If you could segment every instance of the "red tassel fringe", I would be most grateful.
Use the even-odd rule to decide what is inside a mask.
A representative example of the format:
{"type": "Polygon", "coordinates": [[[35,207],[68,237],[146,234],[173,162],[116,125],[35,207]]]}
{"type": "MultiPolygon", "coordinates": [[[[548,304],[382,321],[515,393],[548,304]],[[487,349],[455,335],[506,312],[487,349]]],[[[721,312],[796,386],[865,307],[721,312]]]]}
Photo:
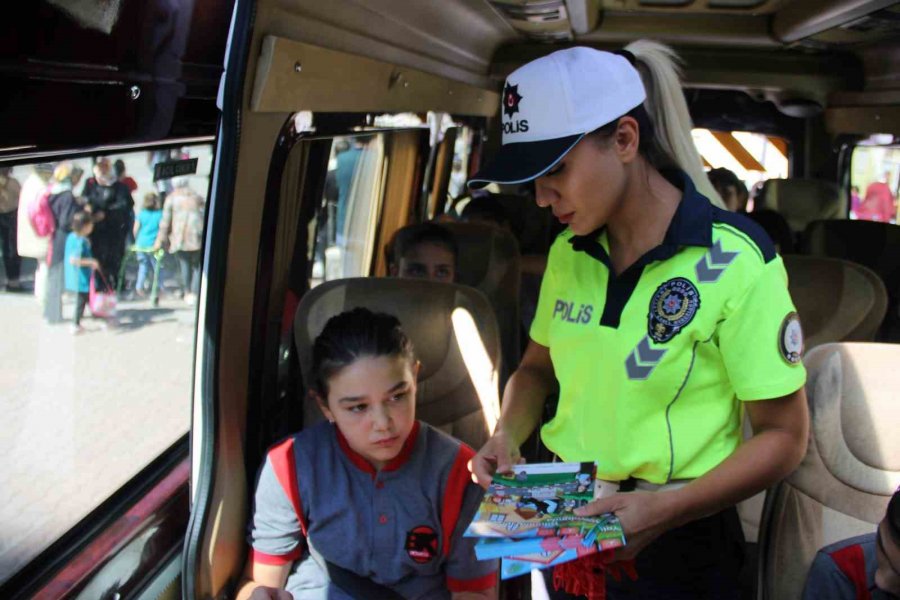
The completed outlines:
{"type": "Polygon", "coordinates": [[[582,596],[590,600],[606,600],[606,576],[608,572],[617,582],[621,580],[623,574],[633,581],[637,580],[637,574],[633,560],[610,562],[612,558],[612,552],[599,552],[574,561],[567,562],[555,567],[553,574],[553,585],[555,590],[578,596],[582,596]]]}

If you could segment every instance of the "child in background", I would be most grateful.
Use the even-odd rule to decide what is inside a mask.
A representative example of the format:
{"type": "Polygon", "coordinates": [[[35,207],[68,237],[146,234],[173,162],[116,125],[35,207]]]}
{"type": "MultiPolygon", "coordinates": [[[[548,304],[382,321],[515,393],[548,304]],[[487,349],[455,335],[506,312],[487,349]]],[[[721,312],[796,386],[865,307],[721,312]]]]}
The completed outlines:
{"type": "Polygon", "coordinates": [[[385,250],[389,273],[391,277],[428,279],[435,281],[450,283],[455,281],[456,264],[458,256],[458,246],[456,240],[451,232],[438,224],[427,222],[405,226],[397,231],[385,250]]]}
{"type": "Polygon", "coordinates": [[[477,561],[474,552],[474,539],[462,536],[478,507],[484,491],[472,482],[466,463],[475,455],[470,447],[415,419],[418,362],[397,318],[359,308],[331,318],[314,343],[312,395],[327,419],[271,447],[258,477],[248,539],[251,547],[243,578],[238,587],[237,600],[292,599],[427,598],[431,600],[495,599],[497,561],[477,561]]]}
{"type": "Polygon", "coordinates": [[[138,296],[144,296],[146,292],[148,272],[153,273],[155,266],[155,261],[153,248],[159,233],[159,227],[162,216],[162,209],[159,195],[155,192],[151,192],[144,195],[143,208],[139,213],[134,225],[135,247],[136,247],[139,264],[136,286],[136,292],[138,296]]]}
{"type": "Polygon", "coordinates": [[[85,307],[89,303],[90,280],[93,270],[99,268],[99,263],[92,256],[90,242],[88,238],[93,229],[93,224],[90,214],[80,210],[73,215],[71,223],[71,230],[66,239],[64,259],[65,271],[65,288],[76,294],[76,304],[72,329],[73,334],[79,334],[85,330],[80,323],[83,316],[85,307]]]}

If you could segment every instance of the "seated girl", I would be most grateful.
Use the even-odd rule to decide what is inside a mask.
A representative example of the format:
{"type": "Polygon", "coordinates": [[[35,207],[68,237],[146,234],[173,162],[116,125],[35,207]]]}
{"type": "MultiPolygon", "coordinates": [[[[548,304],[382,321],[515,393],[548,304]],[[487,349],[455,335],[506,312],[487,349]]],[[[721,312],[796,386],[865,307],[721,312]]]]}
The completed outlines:
{"type": "Polygon", "coordinates": [[[249,533],[250,551],[237,599],[358,599],[383,598],[462,599],[496,597],[496,562],[475,560],[472,539],[461,536],[477,509],[484,491],[472,482],[466,463],[475,455],[469,447],[415,419],[416,380],[419,367],[410,342],[394,316],[356,309],[331,318],[314,343],[312,392],[327,420],[292,436],[271,448],[259,475],[249,533]]]}
{"type": "Polygon", "coordinates": [[[455,282],[458,251],[456,239],[451,232],[436,223],[427,222],[405,226],[397,231],[386,248],[386,255],[389,274],[393,277],[426,279],[448,283],[455,282]]]}

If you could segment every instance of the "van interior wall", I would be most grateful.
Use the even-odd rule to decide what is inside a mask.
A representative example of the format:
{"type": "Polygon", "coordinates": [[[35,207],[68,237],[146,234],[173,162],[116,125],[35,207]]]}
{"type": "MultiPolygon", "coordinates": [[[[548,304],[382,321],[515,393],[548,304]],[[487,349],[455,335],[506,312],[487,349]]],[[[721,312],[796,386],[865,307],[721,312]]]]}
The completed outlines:
{"type": "MultiPolygon", "coordinates": [[[[214,596],[240,573],[244,556],[244,529],[247,510],[247,481],[245,475],[245,443],[251,335],[259,245],[259,238],[268,166],[277,135],[288,114],[252,114],[246,110],[242,123],[232,215],[232,229],[227,243],[227,276],[223,297],[220,346],[218,350],[218,396],[213,399],[217,412],[214,477],[211,504],[202,541],[201,564],[197,565],[197,597],[214,596]]],[[[245,106],[249,104],[249,90],[245,88],[245,106]]]]}
{"type": "Polygon", "coordinates": [[[802,157],[796,157],[803,166],[803,173],[796,173],[794,177],[807,177],[831,181],[838,181],[838,166],[839,150],[834,143],[834,137],[826,129],[823,115],[819,115],[806,120],[805,134],[804,139],[806,151],[802,157]]]}
{"type": "Polygon", "coordinates": [[[256,364],[251,363],[251,380],[249,384],[246,423],[245,463],[248,481],[252,481],[266,448],[280,438],[302,427],[302,407],[296,394],[282,394],[279,385],[282,370],[289,368],[293,356],[285,339],[290,340],[290,328],[284,332],[285,311],[294,305],[288,301],[289,293],[300,297],[308,288],[306,252],[308,240],[308,225],[316,203],[303,201],[314,197],[309,191],[322,189],[325,178],[315,176],[324,171],[330,148],[330,140],[293,143],[279,151],[286,152],[278,188],[266,193],[277,193],[277,205],[268,209],[276,212],[270,222],[264,222],[261,237],[272,239],[267,255],[260,256],[259,265],[268,264],[266,281],[259,280],[258,285],[267,287],[267,294],[257,288],[257,302],[265,302],[265,327],[255,327],[257,336],[252,350],[256,364]],[[289,352],[288,360],[281,360],[284,352],[289,352]]]}
{"type": "MultiPolygon", "coordinates": [[[[249,371],[255,292],[261,224],[269,165],[277,137],[289,115],[284,113],[253,113],[249,109],[253,78],[256,64],[251,55],[244,84],[240,138],[236,165],[222,165],[236,170],[231,226],[227,250],[227,277],[223,293],[222,321],[214,326],[221,327],[221,339],[217,359],[217,397],[212,399],[217,412],[214,448],[214,474],[210,503],[201,540],[200,562],[196,566],[194,597],[214,597],[237,580],[242,570],[245,554],[244,531],[247,511],[248,489],[245,467],[245,450],[249,371]]],[[[261,35],[256,33],[250,49],[259,49],[261,42],[261,35]]]]}

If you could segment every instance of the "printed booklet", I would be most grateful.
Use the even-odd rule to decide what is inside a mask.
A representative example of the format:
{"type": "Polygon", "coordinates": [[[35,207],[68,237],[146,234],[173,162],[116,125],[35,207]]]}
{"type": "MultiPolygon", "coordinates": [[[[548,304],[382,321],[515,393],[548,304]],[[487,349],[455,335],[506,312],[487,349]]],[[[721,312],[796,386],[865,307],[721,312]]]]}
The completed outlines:
{"type": "Polygon", "coordinates": [[[515,466],[513,474],[495,475],[473,520],[465,532],[466,536],[480,538],[474,547],[478,559],[501,559],[501,575],[503,579],[550,567],[597,552],[626,545],[619,520],[612,514],[589,517],[579,517],[573,513],[574,509],[589,503],[595,496],[596,464],[589,463],[548,463],[515,466]]]}

